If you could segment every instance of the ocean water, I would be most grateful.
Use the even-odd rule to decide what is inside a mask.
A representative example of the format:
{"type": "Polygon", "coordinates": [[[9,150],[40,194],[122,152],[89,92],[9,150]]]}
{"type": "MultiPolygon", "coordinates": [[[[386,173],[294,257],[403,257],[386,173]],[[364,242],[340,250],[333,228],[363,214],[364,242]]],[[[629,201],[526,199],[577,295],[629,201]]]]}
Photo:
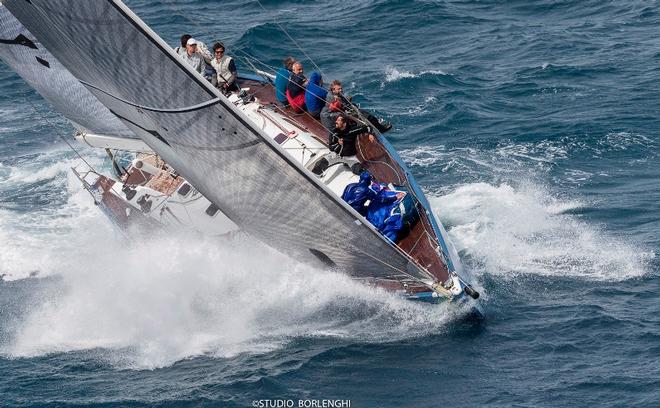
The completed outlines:
{"type": "MultiPolygon", "coordinates": [[[[652,406],[660,405],[659,202],[660,92],[660,40],[656,39],[660,18],[656,1],[370,1],[356,2],[270,1],[244,2],[130,0],[126,3],[171,45],[186,31],[208,44],[222,38],[232,55],[257,57],[266,69],[290,54],[304,60],[308,73],[314,66],[280,28],[280,23],[322,70],[327,81],[342,79],[347,93],[394,124],[387,137],[407,161],[480,288],[486,320],[481,323],[466,322],[461,312],[445,305],[426,305],[404,301],[386,292],[362,286],[339,274],[312,269],[247,239],[222,244],[199,237],[148,235],[130,245],[113,229],[68,169],[81,162],[61,139],[71,136],[72,127],[3,63],[0,68],[0,406],[199,406],[250,407],[260,400],[350,400],[351,407],[517,406],[521,407],[652,406]]],[[[109,168],[101,153],[77,146],[86,159],[99,168],[109,168]]]]}

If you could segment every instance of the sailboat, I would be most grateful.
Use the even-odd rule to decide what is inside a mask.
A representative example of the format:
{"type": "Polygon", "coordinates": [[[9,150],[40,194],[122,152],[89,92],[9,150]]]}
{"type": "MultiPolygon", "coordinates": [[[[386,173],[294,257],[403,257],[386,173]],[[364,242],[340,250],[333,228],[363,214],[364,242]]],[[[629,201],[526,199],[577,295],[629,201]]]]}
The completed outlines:
{"type": "MultiPolygon", "coordinates": [[[[185,62],[152,30],[122,2],[117,0],[72,1],[58,0],[3,0],[3,4],[39,41],[86,90],[166,164],[171,174],[182,177],[189,188],[199,192],[220,213],[243,231],[296,260],[336,268],[359,280],[400,292],[413,299],[467,303],[477,307],[478,292],[473,289],[442,224],[437,222],[423,193],[394,149],[384,137],[376,132],[375,142],[362,135],[356,140],[357,162],[383,186],[410,195],[416,218],[396,240],[390,240],[341,198],[344,188],[360,179],[353,165],[328,149],[326,129],[311,117],[293,112],[277,103],[271,75],[260,71],[240,77],[241,92],[226,96],[185,62]]],[[[159,169],[151,163],[136,162],[132,168],[159,169]]],[[[140,208],[147,214],[157,203],[143,201],[140,208]]],[[[138,193],[129,188],[122,194],[134,200],[138,193]]],[[[174,196],[182,184],[168,190],[174,196]]],[[[123,184],[132,185],[128,176],[123,184]]]]}

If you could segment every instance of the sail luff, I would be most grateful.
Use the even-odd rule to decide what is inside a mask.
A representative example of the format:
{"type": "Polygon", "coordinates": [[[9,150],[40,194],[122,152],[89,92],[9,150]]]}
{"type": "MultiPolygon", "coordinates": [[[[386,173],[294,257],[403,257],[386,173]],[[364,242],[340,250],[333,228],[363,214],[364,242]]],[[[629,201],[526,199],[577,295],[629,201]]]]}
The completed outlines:
{"type": "Polygon", "coordinates": [[[76,2],[35,0],[29,2],[10,0],[5,4],[51,51],[78,79],[104,90],[88,89],[155,151],[242,228],[281,252],[306,260],[313,254],[357,276],[370,277],[410,276],[419,281],[433,280],[430,274],[412,263],[402,251],[387,241],[370,225],[363,223],[361,217],[315,178],[313,174],[293,161],[291,157],[253,125],[250,120],[174,53],[171,48],[119,1],[76,2]],[[177,108],[201,105],[217,97],[220,102],[192,110],[176,111],[177,108]],[[161,110],[144,111],[134,105],[161,107],[161,110]]]}

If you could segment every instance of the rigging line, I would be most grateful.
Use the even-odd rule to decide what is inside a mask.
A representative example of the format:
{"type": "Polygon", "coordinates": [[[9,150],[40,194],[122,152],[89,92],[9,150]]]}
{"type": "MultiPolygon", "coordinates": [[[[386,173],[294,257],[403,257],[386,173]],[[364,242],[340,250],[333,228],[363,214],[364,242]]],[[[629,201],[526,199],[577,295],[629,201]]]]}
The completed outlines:
{"type": "MultiPolygon", "coordinates": [[[[60,134],[59,136],[62,140],[66,141],[65,142],[88,167],[96,173],[98,173],[97,172],[93,166],[87,162],[75,148],[71,145],[69,141],[60,134]]],[[[49,120],[47,119],[46,119],[47,121],[49,120]]]]}
{"type": "MultiPolygon", "coordinates": [[[[201,27],[199,23],[186,15],[181,9],[174,6],[172,2],[165,0],[160,0],[164,5],[183,18],[191,23],[210,38],[213,36],[209,30],[201,27]]],[[[241,58],[254,69],[254,72],[258,74],[256,67],[252,64],[250,60],[254,61],[268,68],[272,73],[277,74],[277,68],[267,64],[243,50],[242,47],[238,47],[234,50],[246,54],[246,57],[241,58]]],[[[279,23],[276,23],[280,28],[294,43],[300,50],[312,63],[321,74],[323,78],[325,75],[315,62],[309,56],[302,48],[286,31],[279,23]]],[[[260,2],[259,4],[265,12],[267,11],[260,2]]],[[[326,131],[331,132],[331,130],[323,126],[326,131]]],[[[317,99],[322,100],[319,96],[314,95],[317,99]]],[[[313,118],[307,111],[305,114],[313,118]]],[[[289,78],[288,82],[292,82],[289,78]]],[[[304,88],[297,84],[295,85],[304,88]]]]}
{"type": "MultiPolygon", "coordinates": [[[[78,152],[62,134],[58,133],[58,137],[60,137],[78,157],[87,165],[89,169],[98,174],[99,174],[95,168],[78,152]]],[[[39,113],[32,101],[25,94],[24,100],[30,105],[33,110],[35,114],[39,115],[39,113]]],[[[57,125],[51,122],[49,118],[44,116],[43,118],[54,128],[57,128],[57,125]]]]}
{"type": "MultiPolygon", "coordinates": [[[[174,12],[197,27],[200,31],[204,33],[209,37],[213,37],[208,29],[202,28],[199,23],[186,15],[180,8],[174,7],[173,3],[166,0],[160,1],[167,7],[168,7],[174,12]]],[[[240,52],[246,55],[246,57],[241,58],[249,64],[254,70],[254,72],[258,74],[257,70],[250,60],[254,61],[265,67],[269,68],[272,73],[276,74],[278,69],[277,68],[265,63],[247,52],[240,47],[236,47],[235,51],[240,52]]],[[[318,66],[304,50],[286,31],[279,23],[277,23],[280,28],[294,43],[300,50],[312,63],[316,67],[323,77],[326,76],[318,66]]],[[[325,101],[325,100],[317,95],[314,95],[317,99],[325,101]]],[[[327,128],[321,123],[321,124],[326,131],[331,132],[331,130],[327,128]]],[[[267,11],[260,2],[259,4],[264,11],[267,11]]],[[[305,111],[305,114],[313,118],[309,113],[305,111]]],[[[301,85],[295,84],[297,86],[303,88],[301,85]]],[[[289,78],[287,82],[292,82],[289,78]]],[[[364,121],[366,119],[360,118],[364,121]]]]}
{"type": "MultiPolygon", "coordinates": [[[[282,31],[296,46],[307,58],[324,77],[325,75],[323,72],[314,61],[305,51],[299,44],[286,30],[279,22],[275,21],[275,22],[282,31]]],[[[256,0],[256,1],[259,5],[266,13],[268,12],[264,6],[262,4],[260,0],[256,0]]]]}
{"type": "Polygon", "coordinates": [[[158,108],[141,105],[128,101],[106,91],[96,86],[84,81],[80,80],[83,85],[90,87],[117,100],[134,107],[144,110],[162,113],[185,113],[194,111],[202,109],[216,104],[222,100],[218,97],[198,104],[181,108],[158,108]]]}

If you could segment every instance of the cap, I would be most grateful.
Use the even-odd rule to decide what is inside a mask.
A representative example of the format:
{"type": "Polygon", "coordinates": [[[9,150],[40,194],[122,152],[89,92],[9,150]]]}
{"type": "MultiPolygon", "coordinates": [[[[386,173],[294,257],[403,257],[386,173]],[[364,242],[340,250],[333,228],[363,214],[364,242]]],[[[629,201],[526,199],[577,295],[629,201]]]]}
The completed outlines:
{"type": "Polygon", "coordinates": [[[191,46],[193,45],[197,45],[197,41],[193,38],[189,38],[191,39],[188,39],[186,45],[190,45],[191,46]]]}

